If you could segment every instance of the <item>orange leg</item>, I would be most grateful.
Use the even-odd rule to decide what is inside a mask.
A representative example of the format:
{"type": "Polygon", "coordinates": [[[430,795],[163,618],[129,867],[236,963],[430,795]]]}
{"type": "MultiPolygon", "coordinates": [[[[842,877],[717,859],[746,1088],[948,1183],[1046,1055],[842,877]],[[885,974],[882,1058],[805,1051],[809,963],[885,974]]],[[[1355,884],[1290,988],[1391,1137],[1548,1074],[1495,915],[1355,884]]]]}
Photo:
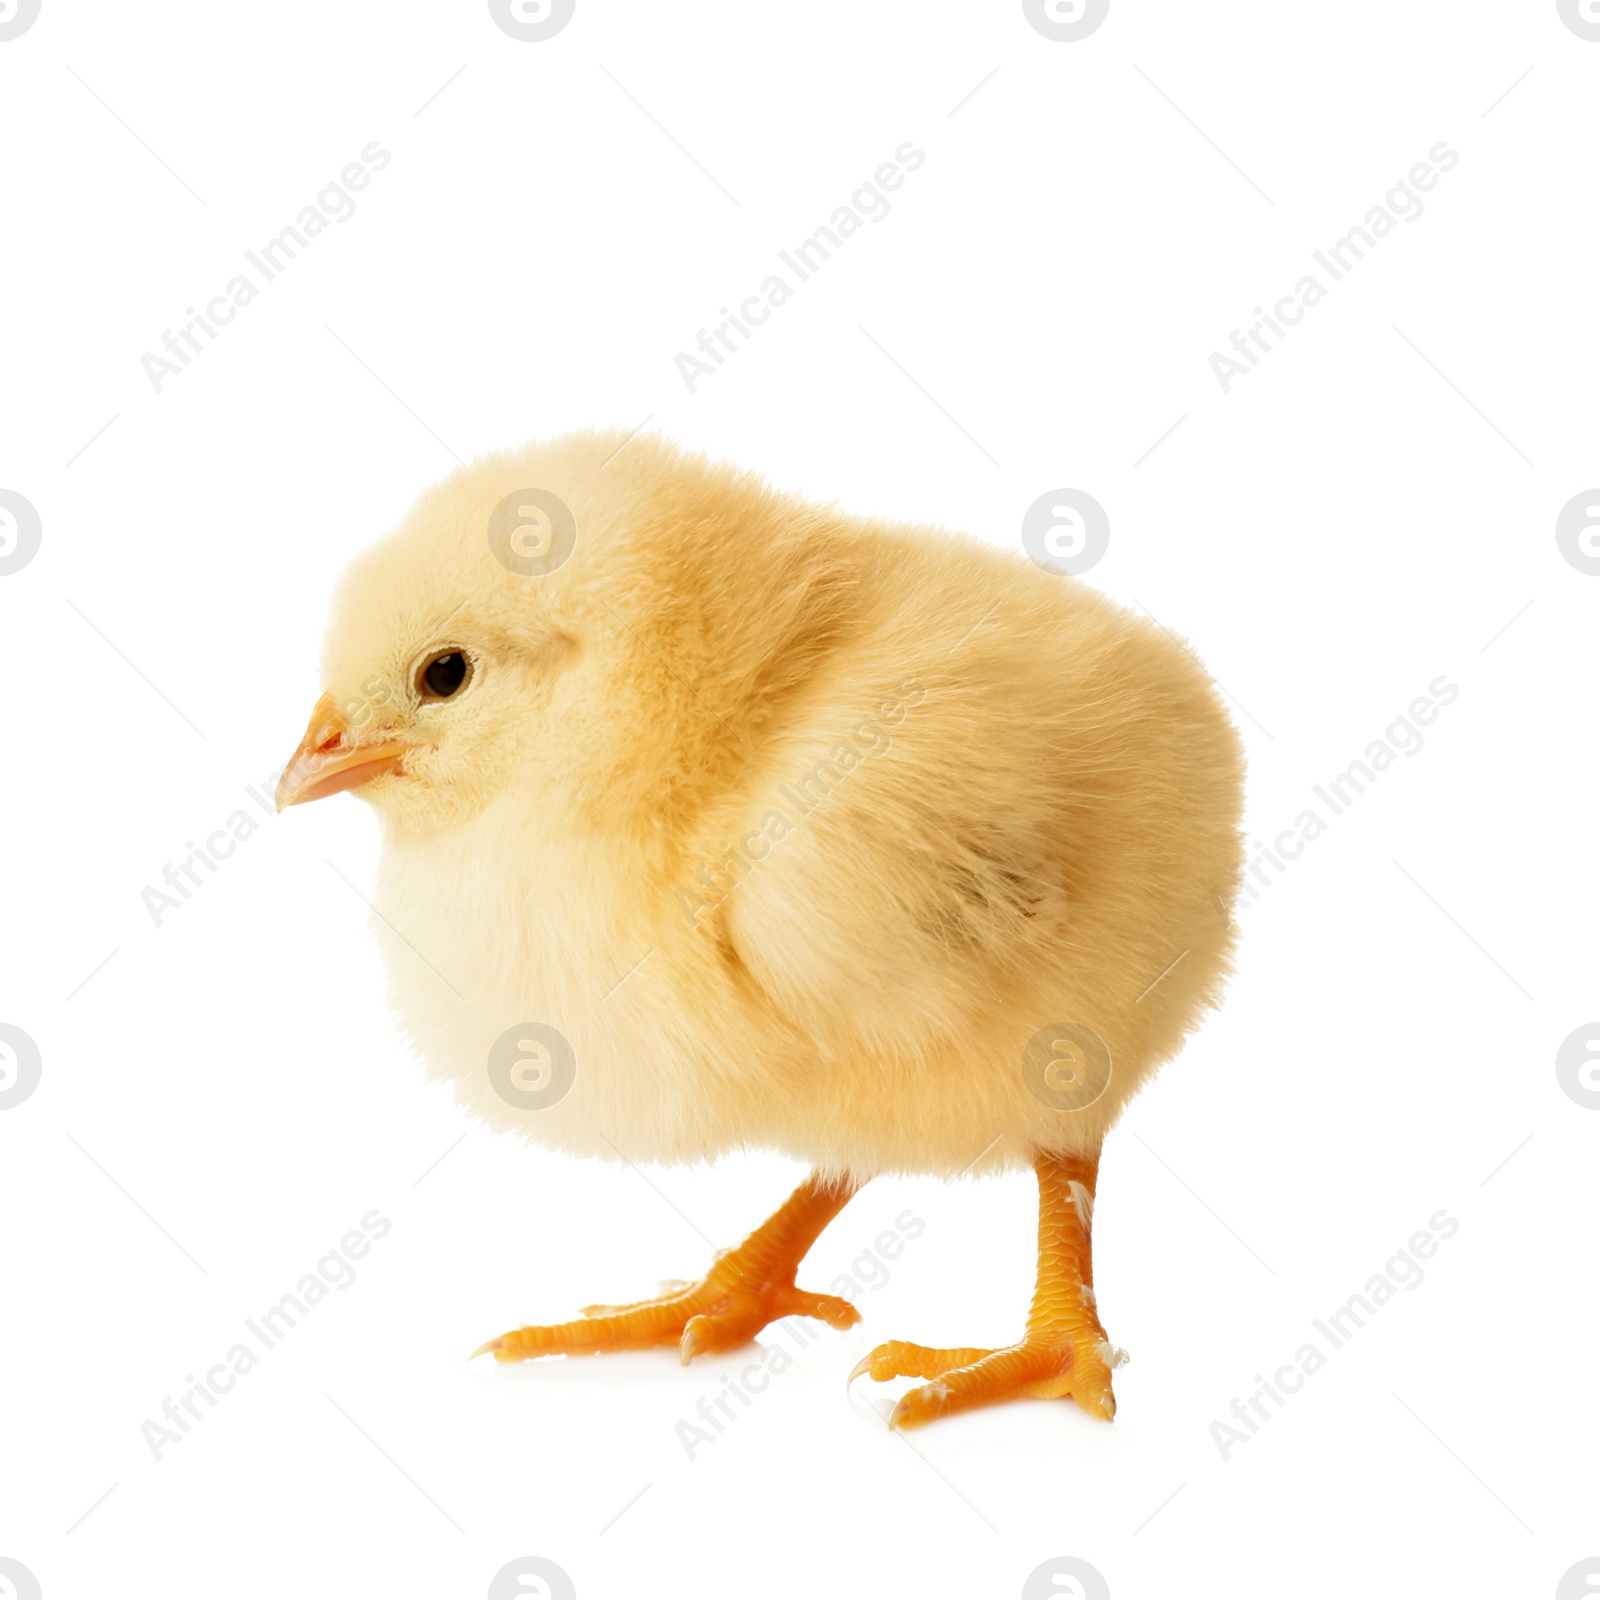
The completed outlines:
{"type": "Polygon", "coordinates": [[[555,1325],[526,1326],[485,1343],[474,1355],[492,1351],[498,1361],[518,1361],[551,1354],[586,1354],[678,1344],[684,1363],[697,1354],[724,1351],[745,1343],[770,1322],[787,1315],[811,1315],[840,1330],[859,1322],[859,1314],[846,1299],[800,1290],[794,1283],[797,1266],[826,1226],[854,1194],[857,1184],[825,1182],[813,1173],[773,1216],[736,1248],[718,1255],[704,1278],[677,1291],[627,1305],[586,1307],[580,1319],[555,1325]]]}
{"type": "Polygon", "coordinates": [[[915,1427],[947,1414],[1018,1398],[1074,1398],[1089,1414],[1109,1420],[1116,1413],[1110,1371],[1117,1358],[1098,1319],[1093,1291],[1090,1230],[1098,1157],[1041,1154],[1035,1162],[1040,1191],[1038,1277],[1024,1337],[1016,1344],[996,1350],[972,1348],[933,1349],[894,1340],[878,1347],[859,1364],[850,1378],[867,1373],[877,1382],[905,1376],[934,1380],[903,1395],[890,1417],[890,1427],[915,1427]]]}

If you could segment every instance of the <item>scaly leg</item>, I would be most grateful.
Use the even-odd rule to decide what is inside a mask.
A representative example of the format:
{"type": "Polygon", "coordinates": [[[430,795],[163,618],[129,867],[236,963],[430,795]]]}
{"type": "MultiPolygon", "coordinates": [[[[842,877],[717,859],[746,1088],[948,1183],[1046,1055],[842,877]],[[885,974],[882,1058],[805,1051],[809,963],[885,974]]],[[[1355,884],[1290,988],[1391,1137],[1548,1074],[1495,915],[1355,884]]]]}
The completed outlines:
{"type": "Polygon", "coordinates": [[[551,1354],[586,1354],[678,1344],[684,1363],[700,1353],[725,1351],[745,1343],[770,1322],[790,1314],[816,1317],[841,1330],[861,1320],[854,1306],[840,1297],[803,1291],[793,1282],[798,1265],[827,1224],[837,1215],[859,1186],[851,1183],[829,1183],[812,1174],[772,1217],[735,1249],[719,1254],[703,1280],[660,1297],[621,1306],[588,1306],[579,1320],[554,1325],[521,1327],[484,1344],[473,1355],[491,1351],[500,1362],[518,1361],[551,1354]]]}
{"type": "Polygon", "coordinates": [[[903,1395],[890,1417],[890,1427],[913,1427],[951,1413],[1018,1398],[1074,1398],[1089,1414],[1109,1420],[1116,1413],[1110,1374],[1116,1358],[1097,1316],[1092,1281],[1091,1220],[1098,1159],[1040,1153],[1036,1161],[1040,1193],[1038,1277],[1024,1337],[1019,1343],[993,1351],[975,1348],[933,1349],[894,1340],[879,1346],[856,1367],[850,1379],[867,1372],[876,1382],[904,1376],[934,1380],[903,1395]]]}

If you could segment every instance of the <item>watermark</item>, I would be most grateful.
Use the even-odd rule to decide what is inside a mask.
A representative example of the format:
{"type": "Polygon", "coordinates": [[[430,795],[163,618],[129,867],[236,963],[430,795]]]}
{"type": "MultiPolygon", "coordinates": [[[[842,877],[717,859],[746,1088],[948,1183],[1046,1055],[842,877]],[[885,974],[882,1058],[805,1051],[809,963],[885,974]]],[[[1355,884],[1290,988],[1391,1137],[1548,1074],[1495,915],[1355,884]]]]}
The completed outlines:
{"type": "Polygon", "coordinates": [[[255,275],[238,274],[199,311],[193,304],[185,309],[186,320],[177,331],[165,329],[161,343],[165,355],[147,351],[141,356],[141,366],[159,396],[167,379],[178,376],[209,346],[201,341],[202,334],[209,343],[278,276],[331,224],[349,221],[358,207],[351,191],[358,193],[369,185],[373,175],[387,169],[393,157],[376,141],[369,141],[359,152],[360,159],[347,163],[297,215],[294,224],[286,226],[257,249],[243,252],[255,275]]]}
{"type": "Polygon", "coordinates": [[[315,1271],[304,1274],[293,1289],[257,1318],[246,1318],[243,1323],[252,1340],[237,1342],[201,1376],[186,1374],[186,1389],[176,1398],[165,1396],[161,1409],[162,1421],[146,1420],[141,1425],[141,1434],[158,1464],[167,1448],[182,1443],[207,1414],[247,1375],[332,1291],[344,1291],[355,1283],[357,1274],[354,1262],[367,1256],[373,1244],[391,1232],[392,1223],[374,1208],[363,1215],[357,1228],[347,1231],[335,1245],[317,1261],[315,1271]]]}
{"type": "Polygon", "coordinates": [[[42,525],[38,512],[26,498],[12,490],[0,489],[0,577],[11,575],[25,568],[36,556],[42,543],[42,525]]]}
{"type": "Polygon", "coordinates": [[[1426,694],[1416,696],[1359,757],[1325,783],[1311,786],[1321,806],[1310,805],[1298,813],[1292,826],[1277,833],[1270,845],[1254,839],[1246,856],[1247,875],[1241,879],[1239,906],[1253,905],[1330,825],[1333,818],[1345,813],[1399,758],[1418,755],[1426,743],[1421,728],[1436,722],[1440,710],[1459,698],[1459,688],[1442,673],[1431,681],[1426,694]],[[1270,866],[1277,876],[1269,876],[1266,867],[1270,866]]]}
{"type": "Polygon", "coordinates": [[[925,1221],[908,1208],[896,1216],[892,1228],[880,1231],[869,1246],[851,1260],[848,1271],[837,1274],[830,1288],[830,1293],[853,1303],[864,1290],[877,1291],[889,1284],[891,1273],[884,1260],[897,1260],[903,1253],[907,1243],[921,1236],[926,1228],[925,1221]]]}
{"type": "MultiPolygon", "coordinates": [[[[165,862],[160,878],[164,888],[148,884],[140,890],[141,901],[158,930],[162,926],[165,915],[182,908],[235,853],[241,843],[247,842],[264,824],[242,807],[231,812],[221,825],[207,834],[202,843],[190,838],[185,845],[186,855],[176,864],[165,862]]],[[[279,768],[257,785],[245,784],[244,792],[268,820],[278,814],[272,797],[283,768],[279,768]]]]}
{"type": "Polygon", "coordinates": [[[1600,575],[1600,487],[1581,492],[1566,503],[1558,514],[1555,527],[1556,543],[1564,559],[1576,570],[1587,575],[1600,575]]]}
{"type": "MultiPolygon", "coordinates": [[[[41,1588],[33,1573],[22,1563],[6,1557],[0,1557],[0,1600],[41,1600],[41,1588]]],[[[7,37],[0,31],[0,39],[7,37]]]]}
{"type": "Polygon", "coordinates": [[[487,1065],[488,1078],[496,1093],[507,1104],[522,1110],[544,1110],[556,1105],[570,1090],[577,1076],[576,1055],[570,1042],[554,1027],[537,1021],[516,1024],[499,1035],[489,1050],[487,1065]]]}
{"type": "Polygon", "coordinates": [[[879,758],[892,747],[892,737],[880,723],[896,728],[927,693],[915,679],[905,679],[895,687],[900,698],[882,700],[873,714],[865,715],[810,768],[778,786],[778,793],[791,811],[775,805],[735,845],[723,842],[718,858],[701,862],[694,870],[694,884],[675,889],[675,897],[690,927],[696,927],[700,914],[720,904],[742,880],[768,858],[775,847],[799,829],[799,820],[824,805],[865,761],[879,758]]]}
{"type": "Polygon", "coordinates": [[[1564,24],[1579,38],[1592,42],[1600,41],[1600,0],[1556,0],[1556,8],[1564,24]]]}
{"type": "Polygon", "coordinates": [[[552,492],[536,487],[519,488],[500,500],[490,513],[487,526],[488,543],[497,560],[517,577],[543,577],[555,571],[569,559],[576,545],[577,533],[574,515],[564,501],[552,492]]]}
{"type": "Polygon", "coordinates": [[[1556,1075],[1563,1092],[1576,1104],[1586,1109],[1600,1109],[1600,1021],[1581,1026],[1566,1037],[1557,1050],[1555,1061],[1556,1075]]]}
{"type": "Polygon", "coordinates": [[[541,42],[554,36],[567,26],[574,16],[576,0],[489,0],[488,10],[496,25],[510,37],[522,42],[541,42]]]}
{"type": "MultiPolygon", "coordinates": [[[[393,677],[374,673],[362,683],[358,692],[336,707],[345,724],[344,733],[357,732],[379,711],[393,702],[408,701],[414,694],[414,689],[405,676],[393,677]]],[[[462,607],[457,605],[443,620],[434,631],[436,635],[443,635],[445,629],[462,607]]],[[[329,752],[327,759],[335,759],[341,751],[329,752]]],[[[308,772],[314,772],[316,767],[309,767],[308,772]]]]}
{"type": "Polygon", "coordinates": [[[1383,1270],[1370,1276],[1362,1289],[1324,1318],[1313,1318],[1312,1325],[1322,1340],[1307,1340],[1268,1379],[1258,1372],[1252,1379],[1258,1387],[1244,1399],[1234,1396],[1229,1411],[1231,1421],[1213,1420],[1208,1431],[1226,1464],[1237,1447],[1249,1443],[1330,1359],[1332,1353],[1344,1347],[1401,1290],[1412,1291],[1421,1285],[1425,1275],[1421,1263],[1435,1256],[1441,1243],[1459,1232],[1459,1222],[1442,1208],[1429,1217],[1427,1227],[1417,1230],[1384,1264],[1383,1270]]]}
{"type": "Polygon", "coordinates": [[[1111,1082],[1112,1064],[1109,1048],[1098,1033],[1083,1024],[1065,1022],[1050,1025],[1036,1033],[1024,1049],[1021,1066],[1024,1080],[1033,1096],[1051,1109],[1069,1112],[1086,1109],[1101,1098],[1111,1082]]]}
{"type": "MultiPolygon", "coordinates": [[[[720,1376],[721,1389],[700,1397],[694,1410],[698,1420],[681,1419],[675,1424],[674,1433],[692,1463],[702,1447],[716,1442],[770,1385],[771,1380],[792,1366],[794,1358],[779,1342],[762,1345],[759,1359],[748,1362],[734,1377],[720,1376]]],[[[787,1316],[768,1325],[783,1332],[799,1354],[822,1336],[805,1317],[787,1316]]]]}
{"type": "Polygon", "coordinates": [[[34,1039],[21,1028],[9,1023],[0,1023],[0,1111],[13,1109],[27,1100],[38,1087],[42,1076],[42,1055],[34,1039]]]}
{"type": "Polygon", "coordinates": [[[1109,520],[1102,506],[1091,496],[1079,490],[1061,488],[1048,491],[1029,506],[1022,519],[1021,536],[1024,551],[1042,569],[1054,575],[1079,576],[1091,569],[1105,554],[1109,545],[1109,520]]]}
{"type": "Polygon", "coordinates": [[[892,160],[881,163],[832,214],[828,222],[789,250],[780,250],[777,255],[795,282],[781,272],[774,272],[733,311],[726,304],[719,309],[723,320],[709,333],[702,327],[695,338],[698,355],[680,350],[674,363],[691,394],[695,394],[699,381],[716,373],[742,346],[733,336],[747,343],[777,308],[786,303],[803,283],[819,271],[866,222],[882,222],[892,209],[886,194],[900,189],[907,175],[920,169],[927,157],[909,139],[896,147],[892,160]]]}
{"type": "Polygon", "coordinates": [[[1093,33],[1105,20],[1109,11],[1110,0],[1022,0],[1022,9],[1030,25],[1044,37],[1056,42],[1076,42],[1093,33]]]}
{"type": "Polygon", "coordinates": [[[1062,1556],[1045,1561],[1028,1574],[1021,1592],[1021,1600],[1085,1600],[1110,1600],[1109,1586],[1100,1572],[1088,1562],[1078,1558],[1062,1556]]]}
{"type": "MultiPolygon", "coordinates": [[[[701,1396],[696,1404],[694,1419],[680,1419],[675,1425],[675,1433],[691,1464],[705,1446],[717,1442],[778,1376],[794,1364],[795,1358],[821,1337],[821,1330],[809,1318],[791,1315],[768,1325],[783,1332],[795,1354],[778,1342],[761,1345],[759,1357],[750,1361],[734,1375],[719,1375],[719,1388],[701,1396]]],[[[908,1242],[919,1237],[926,1229],[925,1221],[908,1208],[895,1217],[893,1227],[879,1232],[870,1246],[852,1258],[848,1271],[837,1274],[829,1292],[853,1303],[864,1290],[877,1291],[888,1284],[891,1274],[885,1261],[898,1259],[908,1242]]]]}
{"type": "Polygon", "coordinates": [[[7,42],[21,36],[37,21],[41,11],[42,0],[0,0],[0,42],[7,42]]]}
{"type": "Polygon", "coordinates": [[[1600,1595],[1600,1556],[1594,1556],[1578,1562],[1564,1573],[1557,1586],[1554,1600],[1594,1600],[1595,1595],[1600,1595]]]}
{"type": "Polygon", "coordinates": [[[494,1575],[487,1592],[487,1600],[576,1600],[575,1586],[565,1570],[554,1562],[543,1558],[527,1556],[509,1562],[494,1575]]]}
{"type": "Polygon", "coordinates": [[[1397,181],[1380,203],[1370,208],[1363,221],[1323,250],[1312,251],[1313,258],[1332,282],[1326,284],[1316,273],[1306,273],[1291,290],[1276,301],[1270,314],[1259,305],[1254,308],[1256,322],[1244,333],[1235,327],[1230,338],[1231,355],[1214,351],[1208,361],[1226,396],[1235,378],[1248,376],[1264,356],[1270,354],[1304,318],[1305,312],[1323,301],[1333,284],[1347,276],[1400,222],[1415,223],[1425,210],[1420,194],[1433,190],[1441,174],[1451,171],[1459,162],[1459,154],[1442,139],[1428,150],[1428,159],[1412,165],[1406,178],[1397,181]],[[1278,343],[1269,343],[1268,332],[1278,343]]]}

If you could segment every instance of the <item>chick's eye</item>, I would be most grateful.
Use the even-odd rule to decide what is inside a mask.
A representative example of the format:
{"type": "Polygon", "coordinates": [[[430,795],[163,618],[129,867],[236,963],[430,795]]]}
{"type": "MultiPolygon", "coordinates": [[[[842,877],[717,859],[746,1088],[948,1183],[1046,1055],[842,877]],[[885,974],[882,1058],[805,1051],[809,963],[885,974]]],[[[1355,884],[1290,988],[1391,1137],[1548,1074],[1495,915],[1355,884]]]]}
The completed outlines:
{"type": "Polygon", "coordinates": [[[462,651],[453,649],[435,653],[418,670],[417,683],[418,694],[425,700],[442,700],[452,698],[464,685],[470,676],[470,664],[462,651]]]}

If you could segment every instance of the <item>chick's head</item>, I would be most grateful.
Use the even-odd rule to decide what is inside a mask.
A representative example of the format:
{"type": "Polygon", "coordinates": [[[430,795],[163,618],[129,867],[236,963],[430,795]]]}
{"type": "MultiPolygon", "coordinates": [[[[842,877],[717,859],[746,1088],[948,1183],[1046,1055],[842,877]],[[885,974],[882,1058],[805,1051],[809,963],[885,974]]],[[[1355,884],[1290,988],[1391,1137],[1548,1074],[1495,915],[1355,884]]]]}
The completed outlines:
{"type": "Polygon", "coordinates": [[[279,788],[280,806],[352,789],[378,808],[390,830],[413,837],[464,821],[508,793],[527,797],[546,829],[569,837],[574,831],[655,853],[703,808],[706,786],[725,783],[751,756],[757,733],[801,686],[849,607],[857,577],[829,552],[824,516],[742,473],[648,436],[589,431],[484,457],[424,492],[394,530],[354,559],[336,591],[323,657],[323,697],[279,788]]]}
{"type": "Polygon", "coordinates": [[[375,806],[391,829],[411,835],[461,822],[523,777],[552,801],[593,727],[584,707],[596,699],[566,681],[588,656],[589,675],[609,670],[605,638],[595,651],[594,601],[586,574],[605,545],[618,498],[599,499],[587,487],[605,436],[582,436],[564,445],[485,458],[425,492],[393,531],[354,558],[335,591],[323,652],[321,699],[277,790],[280,807],[352,789],[375,806]],[[589,538],[581,545],[570,538],[570,502],[575,500],[589,538]],[[528,500],[529,485],[538,485],[539,501],[528,500]]]}

